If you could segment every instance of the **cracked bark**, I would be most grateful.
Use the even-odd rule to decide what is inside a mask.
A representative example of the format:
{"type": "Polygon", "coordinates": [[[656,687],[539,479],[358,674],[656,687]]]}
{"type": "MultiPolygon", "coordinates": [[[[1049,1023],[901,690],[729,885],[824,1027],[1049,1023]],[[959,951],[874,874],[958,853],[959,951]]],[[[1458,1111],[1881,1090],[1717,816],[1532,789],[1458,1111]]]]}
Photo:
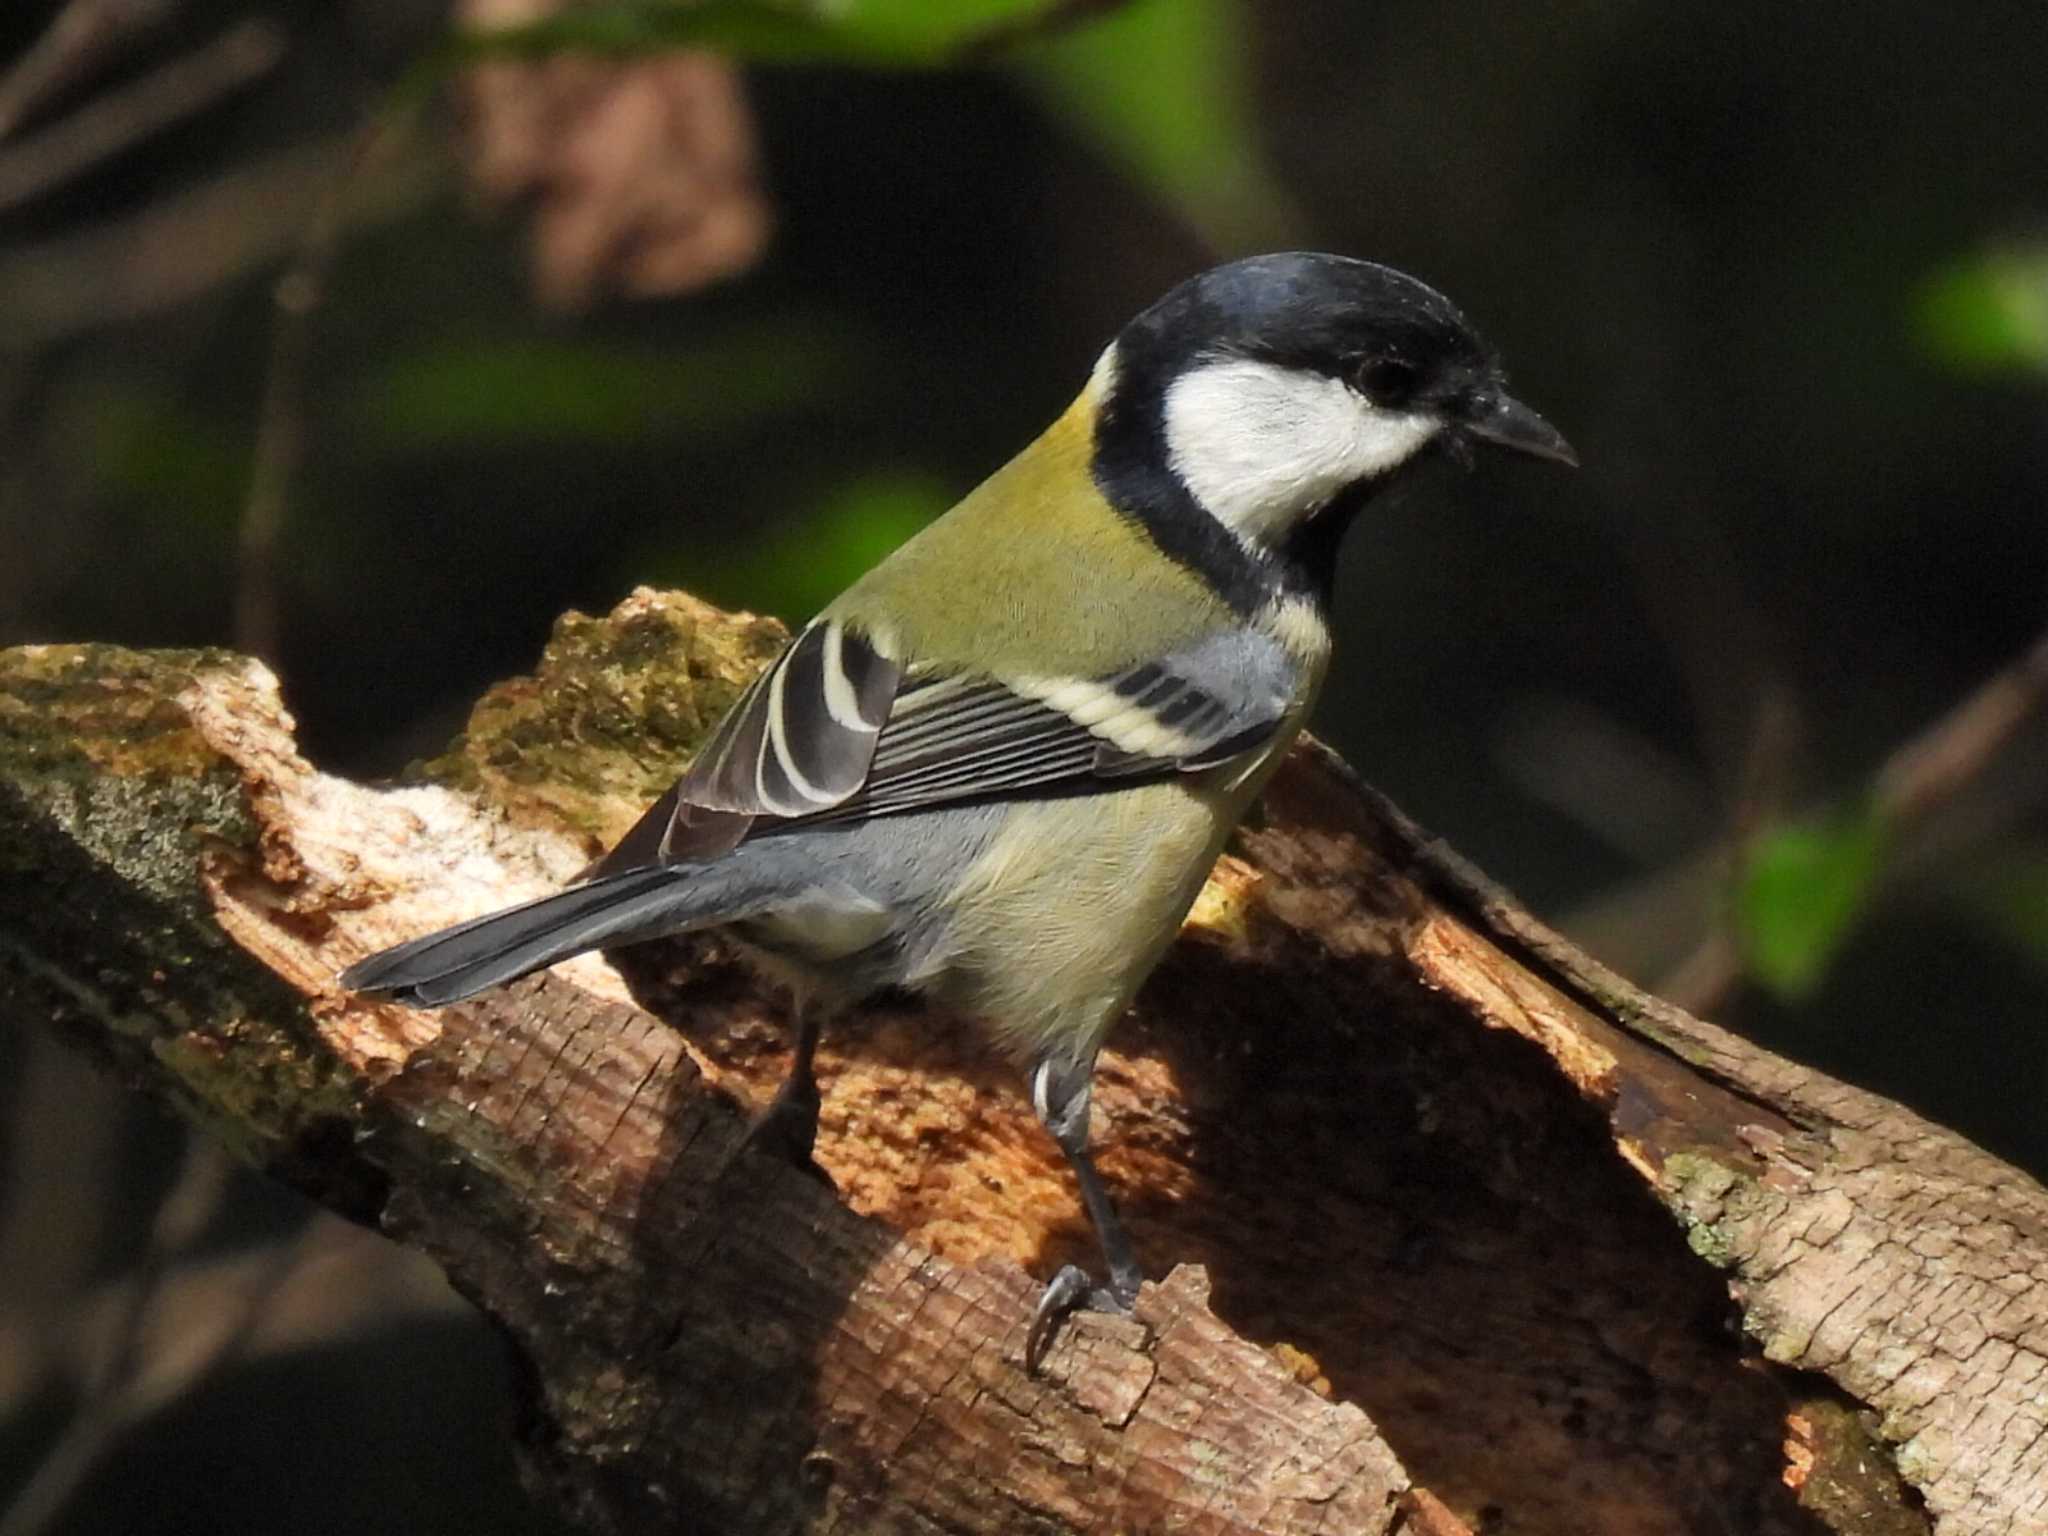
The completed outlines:
{"type": "Polygon", "coordinates": [[[655,945],[579,962],[467,1005],[422,1015],[338,996],[333,972],[375,946],[559,883],[663,784],[780,632],[673,595],[636,594],[605,620],[565,619],[538,676],[493,690],[457,747],[406,788],[371,790],[317,774],[300,759],[268,673],[229,654],[30,647],[0,655],[0,1013],[15,1027],[55,1026],[282,1178],[431,1255],[511,1337],[523,1366],[522,1457],[536,1492],[592,1531],[1782,1532],[2013,1533],[2048,1530],[2048,1197],[2031,1179],[1900,1107],[1765,1052],[1638,992],[1561,941],[1312,745],[1296,752],[1105,1059],[1097,1107],[1104,1166],[1155,1274],[1134,1320],[1077,1319],[1034,1380],[1019,1361],[1035,1276],[1090,1249],[1076,1201],[1012,1077],[959,1023],[895,1002],[864,1010],[828,1035],[820,1158],[837,1192],[733,1148],[785,1059],[780,1005],[712,943],[655,945]]]}

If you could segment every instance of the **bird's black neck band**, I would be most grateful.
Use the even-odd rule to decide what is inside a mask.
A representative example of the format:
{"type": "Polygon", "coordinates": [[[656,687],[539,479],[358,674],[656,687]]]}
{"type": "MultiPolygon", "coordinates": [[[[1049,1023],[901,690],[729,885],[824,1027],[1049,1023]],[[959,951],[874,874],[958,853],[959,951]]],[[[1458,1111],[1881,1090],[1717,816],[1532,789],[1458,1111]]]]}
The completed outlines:
{"type": "Polygon", "coordinates": [[[1200,505],[1168,464],[1161,392],[1122,380],[1098,415],[1091,469],[1097,487],[1113,509],[1139,526],[1165,555],[1192,570],[1240,615],[1248,617],[1276,600],[1299,596],[1326,604],[1334,579],[1337,549],[1344,531],[1367,495],[1366,487],[1352,488],[1294,530],[1283,544],[1269,551],[1255,550],[1200,505]]]}

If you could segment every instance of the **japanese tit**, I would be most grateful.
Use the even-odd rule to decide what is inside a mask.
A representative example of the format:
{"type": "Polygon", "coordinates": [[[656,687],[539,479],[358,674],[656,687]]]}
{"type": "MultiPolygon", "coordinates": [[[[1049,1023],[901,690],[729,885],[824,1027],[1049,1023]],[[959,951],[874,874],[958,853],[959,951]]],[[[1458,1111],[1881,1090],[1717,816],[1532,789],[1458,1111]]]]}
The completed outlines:
{"type": "Polygon", "coordinates": [[[887,986],[906,987],[981,1021],[1025,1064],[1032,1107],[1070,1162],[1108,1265],[1106,1288],[1069,1265],[1046,1288],[1027,1339],[1033,1365],[1058,1319],[1078,1305],[1128,1311],[1142,1271],[1088,1153],[1090,1080],[1099,1045],[1174,936],[1225,841],[1309,714],[1330,654],[1327,612],[1340,536],[1376,496],[1429,456],[1483,444],[1572,465],[1562,435],[1506,391],[1496,358],[1445,297],[1399,271],[1333,255],[1291,252],[1233,262],[1186,281],[1133,320],[1101,355],[1079,397],[1034,443],[824,609],[738,701],[681,780],[571,889],[396,946],[347,969],[343,986],[424,1007],[450,1003],[589,949],[715,926],[816,1007],[800,1007],[795,1065],[774,1113],[806,1159],[817,1122],[812,1062],[822,1011],[887,986]]]}

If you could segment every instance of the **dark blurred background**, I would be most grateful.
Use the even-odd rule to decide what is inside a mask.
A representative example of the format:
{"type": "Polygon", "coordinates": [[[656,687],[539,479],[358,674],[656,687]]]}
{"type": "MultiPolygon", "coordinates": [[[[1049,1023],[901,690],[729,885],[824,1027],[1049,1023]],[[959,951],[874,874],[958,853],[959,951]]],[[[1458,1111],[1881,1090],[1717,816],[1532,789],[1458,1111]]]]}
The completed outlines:
{"type": "MultiPolygon", "coordinates": [[[[1900,1098],[2036,1172],[2048,1167],[2048,740],[2035,711],[2048,671],[2048,209],[2047,6],[1592,3],[1483,8],[1338,0],[892,0],[657,7],[391,1],[20,0],[0,11],[0,639],[254,648],[280,672],[309,754],[335,772],[388,776],[447,740],[484,684],[529,667],[561,610],[602,610],[642,582],[799,619],[1018,448],[1062,407],[1115,327],[1174,281],[1224,256],[1305,244],[1393,262],[1455,295],[1586,460],[1576,477],[1491,463],[1377,510],[1347,549],[1339,660],[1315,727],[1409,811],[1631,976],[1794,1056],[1900,1098]],[[450,46],[448,30],[517,22],[519,44],[450,46]]],[[[235,1170],[42,1038],[0,1036],[0,1532],[544,1530],[511,1474],[497,1347],[428,1269],[235,1170]]]]}

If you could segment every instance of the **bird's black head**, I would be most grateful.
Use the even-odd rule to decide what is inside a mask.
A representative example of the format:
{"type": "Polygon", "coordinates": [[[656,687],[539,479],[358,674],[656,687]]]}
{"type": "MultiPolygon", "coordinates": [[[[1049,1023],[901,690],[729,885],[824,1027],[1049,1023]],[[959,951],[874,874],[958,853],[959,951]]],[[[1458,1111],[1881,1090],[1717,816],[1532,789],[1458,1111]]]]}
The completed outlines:
{"type": "Polygon", "coordinates": [[[1369,497],[1433,451],[1482,444],[1575,464],[1564,438],[1507,392],[1497,358],[1447,299],[1424,284],[1382,265],[1314,252],[1252,257],[1212,269],[1174,289],[1128,324],[1097,368],[1096,478],[1113,503],[1142,521],[1170,554],[1196,564],[1235,598],[1247,580],[1321,589],[1327,585],[1342,529],[1369,497]]]}

